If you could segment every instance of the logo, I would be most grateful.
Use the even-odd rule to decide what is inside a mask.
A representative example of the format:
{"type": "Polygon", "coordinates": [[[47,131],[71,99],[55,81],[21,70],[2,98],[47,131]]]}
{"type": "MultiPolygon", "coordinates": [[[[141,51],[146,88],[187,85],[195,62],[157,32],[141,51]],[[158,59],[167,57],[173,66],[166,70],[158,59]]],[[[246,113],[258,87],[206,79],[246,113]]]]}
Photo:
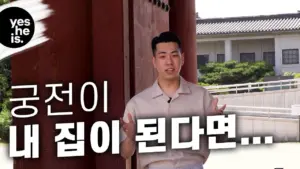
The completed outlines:
{"type": "Polygon", "coordinates": [[[32,38],[34,34],[35,29],[35,25],[34,20],[30,14],[25,10],[21,8],[17,7],[9,7],[0,12],[0,43],[5,46],[9,48],[19,48],[25,46],[32,38]]]}

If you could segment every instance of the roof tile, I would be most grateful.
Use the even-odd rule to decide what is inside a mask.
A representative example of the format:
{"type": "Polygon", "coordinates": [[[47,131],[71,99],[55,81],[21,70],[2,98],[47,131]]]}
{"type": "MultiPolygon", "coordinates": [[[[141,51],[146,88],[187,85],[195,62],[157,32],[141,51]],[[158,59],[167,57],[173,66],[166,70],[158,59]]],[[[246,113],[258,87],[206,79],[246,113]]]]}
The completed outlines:
{"type": "Polygon", "coordinates": [[[198,19],[196,22],[196,33],[199,35],[209,35],[220,34],[243,33],[267,32],[278,31],[287,31],[300,30],[300,12],[295,14],[286,14],[270,15],[264,16],[242,17],[227,18],[205,19],[198,19]]]}

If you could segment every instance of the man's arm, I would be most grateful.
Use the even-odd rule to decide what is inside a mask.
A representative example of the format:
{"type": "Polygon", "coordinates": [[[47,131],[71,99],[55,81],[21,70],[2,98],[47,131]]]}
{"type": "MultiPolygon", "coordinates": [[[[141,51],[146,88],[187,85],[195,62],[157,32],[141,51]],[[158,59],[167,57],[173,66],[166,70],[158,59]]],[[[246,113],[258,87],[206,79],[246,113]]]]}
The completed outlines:
{"type": "Polygon", "coordinates": [[[136,148],[135,141],[127,137],[124,141],[121,142],[121,156],[125,159],[127,159],[131,157],[134,153],[136,148]]]}
{"type": "Polygon", "coordinates": [[[121,125],[121,144],[120,142],[121,156],[125,159],[127,159],[131,157],[134,153],[136,149],[135,136],[136,132],[135,134],[135,113],[132,102],[130,100],[129,102],[126,106],[126,107],[123,118],[120,119],[121,125]]]}

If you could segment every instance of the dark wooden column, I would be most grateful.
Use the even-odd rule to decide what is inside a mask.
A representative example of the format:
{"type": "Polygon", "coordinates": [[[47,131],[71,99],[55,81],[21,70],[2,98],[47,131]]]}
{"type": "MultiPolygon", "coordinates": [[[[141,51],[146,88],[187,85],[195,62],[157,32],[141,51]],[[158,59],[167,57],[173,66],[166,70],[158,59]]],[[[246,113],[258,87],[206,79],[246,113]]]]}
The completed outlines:
{"type": "MultiPolygon", "coordinates": [[[[28,124],[39,124],[40,143],[39,148],[40,155],[38,159],[15,159],[14,169],[64,169],[71,168],[73,169],[94,168],[94,160],[93,156],[88,149],[90,141],[86,139],[86,152],[84,157],[57,158],[57,147],[55,141],[55,136],[59,133],[55,131],[55,123],[62,122],[79,122],[77,121],[89,122],[93,118],[91,114],[82,110],[80,103],[80,88],[86,81],[90,81],[92,77],[92,71],[91,34],[90,30],[91,26],[90,19],[91,4],[85,0],[80,0],[76,1],[70,0],[59,1],[55,0],[44,0],[54,11],[54,15],[49,18],[45,21],[47,28],[46,34],[52,40],[40,46],[16,55],[12,57],[12,81],[13,85],[30,85],[37,84],[39,101],[28,103],[36,105],[39,111],[38,115],[32,118],[24,119],[14,119],[14,125],[17,125],[18,135],[17,137],[18,147],[23,149],[24,143],[23,125],[28,124]],[[64,97],[64,103],[55,100],[50,103],[54,111],[72,111],[74,115],[68,116],[47,116],[47,105],[45,101],[51,94],[51,89],[45,88],[45,85],[51,83],[63,83],[63,89],[67,89],[69,82],[73,83],[73,106],[68,105],[67,96],[64,97]]],[[[13,98],[24,97],[32,97],[32,90],[19,91],[13,91],[13,98]]],[[[85,134],[89,136],[88,129],[85,134]]],[[[61,96],[59,90],[57,95],[61,96]]],[[[26,113],[27,109],[22,113],[26,113]]]]}
{"type": "MultiPolygon", "coordinates": [[[[93,0],[92,6],[92,31],[91,33],[93,37],[93,78],[99,87],[99,92],[103,94],[103,82],[108,80],[108,112],[104,114],[103,110],[102,97],[99,98],[99,105],[95,112],[94,116],[96,121],[105,121],[110,124],[112,120],[119,120],[119,118],[123,116],[126,101],[129,97],[129,42],[128,19],[128,0],[101,1],[97,0],[93,0]]],[[[96,155],[96,169],[126,169],[125,160],[118,154],[112,156],[111,149],[106,153],[96,155]]]]}
{"type": "Polygon", "coordinates": [[[180,38],[182,42],[183,50],[185,54],[185,63],[182,69],[182,76],[187,80],[191,82],[196,83],[197,81],[197,68],[196,45],[196,31],[195,0],[169,0],[171,8],[169,18],[170,16],[170,30],[176,33],[180,38]]]}
{"type": "MultiPolygon", "coordinates": [[[[160,1],[138,0],[127,0],[129,3],[129,13],[130,47],[130,75],[131,87],[130,94],[131,97],[140,92],[144,90],[148,87],[152,85],[156,78],[156,71],[153,67],[152,62],[152,57],[151,42],[152,38],[158,35],[162,32],[169,30],[169,12],[164,7],[168,4],[168,0],[160,1]]],[[[138,157],[134,156],[131,164],[132,164],[130,169],[141,169],[138,164],[138,157]]]]}

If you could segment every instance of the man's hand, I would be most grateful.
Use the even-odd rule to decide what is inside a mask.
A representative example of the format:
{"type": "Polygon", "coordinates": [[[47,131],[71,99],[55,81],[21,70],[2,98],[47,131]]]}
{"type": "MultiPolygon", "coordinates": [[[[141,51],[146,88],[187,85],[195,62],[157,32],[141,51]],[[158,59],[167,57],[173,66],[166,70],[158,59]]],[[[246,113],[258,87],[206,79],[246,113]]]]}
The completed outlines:
{"type": "Polygon", "coordinates": [[[211,103],[212,107],[212,112],[216,114],[223,114],[224,109],[225,111],[226,105],[225,103],[219,110],[218,107],[218,98],[214,98],[212,101],[212,105],[211,103]]]}
{"type": "Polygon", "coordinates": [[[127,159],[133,155],[135,151],[135,134],[136,136],[135,124],[134,120],[131,114],[129,112],[128,114],[128,123],[124,122],[123,118],[120,118],[120,120],[121,126],[127,137],[123,142],[122,140],[121,147],[121,156],[126,159],[127,159]]]}
{"type": "MultiPolygon", "coordinates": [[[[213,114],[218,115],[222,115],[224,110],[225,110],[226,106],[226,104],[224,104],[219,110],[218,107],[218,98],[214,98],[212,101],[212,110],[213,114]]],[[[217,142],[226,142],[227,140],[226,135],[221,135],[217,136],[217,142]]]]}
{"type": "Polygon", "coordinates": [[[133,119],[131,114],[129,112],[128,114],[128,118],[129,122],[128,123],[124,122],[123,118],[120,118],[121,125],[123,130],[126,134],[129,139],[134,140],[135,140],[135,133],[136,135],[135,131],[136,133],[135,128],[135,123],[133,119]]]}

